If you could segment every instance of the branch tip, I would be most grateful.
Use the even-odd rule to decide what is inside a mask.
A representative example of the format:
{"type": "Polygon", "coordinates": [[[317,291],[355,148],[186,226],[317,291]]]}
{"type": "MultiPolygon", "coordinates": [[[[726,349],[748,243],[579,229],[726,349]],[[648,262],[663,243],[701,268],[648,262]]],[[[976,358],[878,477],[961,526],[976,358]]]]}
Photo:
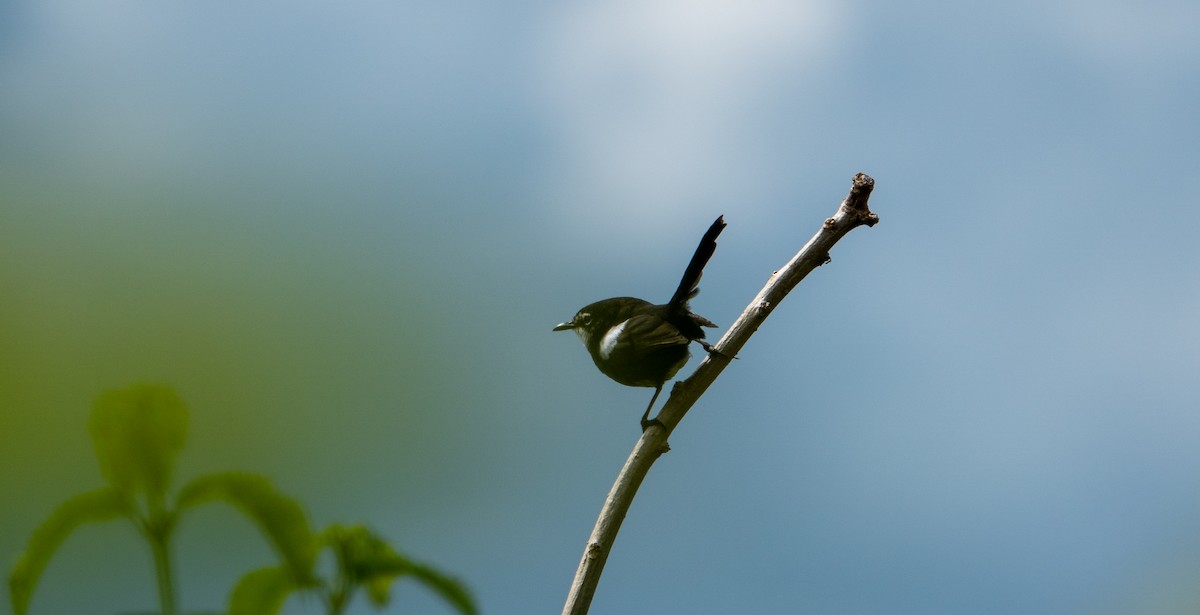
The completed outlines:
{"type": "MultiPolygon", "coordinates": [[[[868,209],[868,201],[875,184],[874,179],[864,173],[859,172],[853,177],[850,191],[842,205],[842,209],[852,214],[856,225],[864,225],[870,227],[879,222],[879,217],[868,209]]],[[[830,221],[826,221],[826,228],[830,226],[830,221]]]]}

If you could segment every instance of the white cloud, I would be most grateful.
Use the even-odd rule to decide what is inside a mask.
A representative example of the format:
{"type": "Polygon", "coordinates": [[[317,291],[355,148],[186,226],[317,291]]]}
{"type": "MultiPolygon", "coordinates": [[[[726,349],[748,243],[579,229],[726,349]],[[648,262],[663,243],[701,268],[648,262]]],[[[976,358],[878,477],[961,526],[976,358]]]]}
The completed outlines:
{"type": "Polygon", "coordinates": [[[563,139],[564,157],[554,190],[558,198],[588,206],[564,212],[574,224],[590,213],[598,223],[634,210],[646,219],[667,219],[752,169],[756,145],[751,137],[765,120],[761,111],[773,94],[795,90],[795,77],[813,68],[833,48],[841,23],[839,9],[826,0],[706,0],[686,2],[675,0],[625,0],[571,3],[553,22],[543,49],[545,59],[543,83],[552,125],[563,139]]]}

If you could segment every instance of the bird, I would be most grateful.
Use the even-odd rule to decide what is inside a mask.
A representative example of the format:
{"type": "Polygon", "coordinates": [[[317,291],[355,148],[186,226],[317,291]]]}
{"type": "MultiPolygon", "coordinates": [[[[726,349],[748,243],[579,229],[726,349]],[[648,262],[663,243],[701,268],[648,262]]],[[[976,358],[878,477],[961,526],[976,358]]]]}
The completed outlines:
{"type": "Polygon", "coordinates": [[[655,391],[640,421],[643,432],[654,424],[662,425],[657,418],[649,421],[649,414],[662,390],[663,385],[677,373],[690,358],[689,344],[696,341],[710,354],[720,354],[712,345],[706,342],[703,327],[716,328],[717,324],[690,311],[689,301],[699,293],[698,285],[704,268],[715,252],[717,237],[727,225],[720,215],[703,236],[674,293],[667,303],[657,305],[635,297],[615,297],[594,302],[582,308],[569,320],[553,327],[554,331],[573,330],[583,343],[599,370],[614,381],[630,387],[653,387],[655,391]]]}

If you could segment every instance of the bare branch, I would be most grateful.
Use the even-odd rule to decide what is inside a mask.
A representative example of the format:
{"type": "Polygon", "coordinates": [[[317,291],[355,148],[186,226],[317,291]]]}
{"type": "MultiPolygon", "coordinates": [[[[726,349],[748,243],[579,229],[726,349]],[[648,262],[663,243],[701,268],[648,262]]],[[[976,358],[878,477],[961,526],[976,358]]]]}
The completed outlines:
{"type": "Polygon", "coordinates": [[[826,220],[820,229],[785,266],[772,275],[765,286],[743,312],[690,377],[674,384],[670,397],[657,417],[662,425],[654,424],[642,434],[610,490],[586,547],[563,610],[563,615],[583,615],[587,613],[605,563],[618,531],[641,484],[655,460],[669,449],[667,438],[683,417],[789,292],[815,268],[829,261],[831,247],[850,231],[861,225],[872,226],[880,219],[868,209],[868,200],[874,186],[874,179],[860,172],[853,179],[851,189],[834,216],[826,220]]]}

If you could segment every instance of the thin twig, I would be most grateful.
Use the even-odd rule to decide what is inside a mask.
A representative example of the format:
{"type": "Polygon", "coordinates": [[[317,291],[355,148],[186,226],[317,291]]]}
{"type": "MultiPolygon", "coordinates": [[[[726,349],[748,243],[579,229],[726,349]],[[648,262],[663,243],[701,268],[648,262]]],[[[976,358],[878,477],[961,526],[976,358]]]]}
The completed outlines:
{"type": "Polygon", "coordinates": [[[880,219],[868,209],[868,202],[875,180],[860,172],[853,179],[851,189],[834,216],[826,220],[820,229],[785,266],[773,274],[763,288],[689,378],[675,384],[668,399],[658,417],[661,426],[654,424],[642,434],[610,490],[587,544],[564,607],[563,615],[583,615],[587,613],[605,563],[619,529],[638,489],[654,461],[669,448],[666,440],[679,422],[786,295],[815,268],[829,261],[829,252],[833,245],[850,231],[861,225],[872,226],[880,219]]]}

